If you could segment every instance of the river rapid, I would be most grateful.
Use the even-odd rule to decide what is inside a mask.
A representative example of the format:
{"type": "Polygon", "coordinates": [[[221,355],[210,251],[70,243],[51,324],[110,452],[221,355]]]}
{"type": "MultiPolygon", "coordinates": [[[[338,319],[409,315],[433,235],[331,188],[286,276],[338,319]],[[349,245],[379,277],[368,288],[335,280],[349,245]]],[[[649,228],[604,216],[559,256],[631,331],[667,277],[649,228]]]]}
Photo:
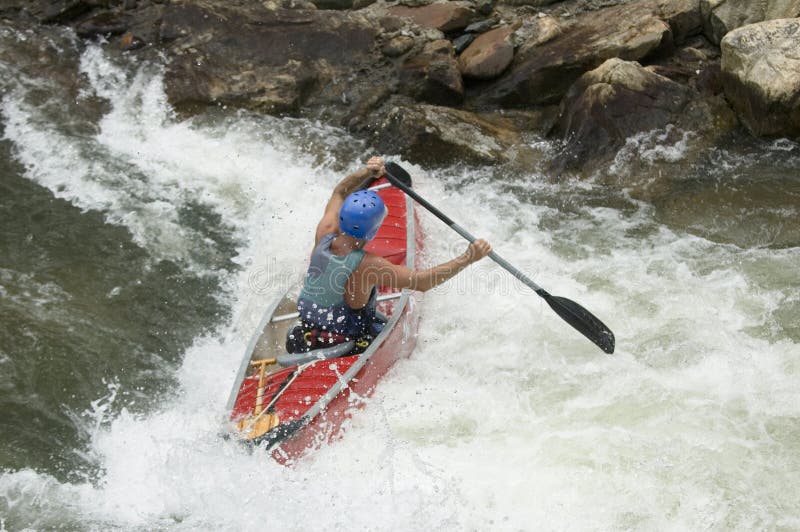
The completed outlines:
{"type": "MultiPolygon", "coordinates": [[[[690,136],[655,133],[631,140],[601,180],[556,180],[538,170],[511,174],[497,168],[447,168],[433,172],[405,163],[419,192],[553,294],[571,298],[591,310],[617,333],[617,353],[607,356],[564,323],[538,297],[488,260],[424,296],[417,348],[410,358],[397,364],[347,425],[343,437],[289,468],[222,438],[225,403],[247,341],[269,301],[302,276],[316,222],[335,182],[372,154],[345,132],[306,120],[263,117],[221,107],[191,118],[179,117],[166,102],[160,65],[109,58],[99,46],[83,47],[68,33],[42,35],[2,28],[0,43],[0,530],[799,530],[800,512],[800,146],[788,140],[759,141],[739,136],[687,163],[690,136]],[[641,183],[666,170],[675,173],[670,191],[646,203],[626,189],[608,187],[609,176],[634,172],[641,183]]],[[[421,212],[427,262],[435,263],[462,251],[466,243],[431,215],[421,212]]],[[[533,140],[542,153],[558,152],[550,142],[533,140]]]]}

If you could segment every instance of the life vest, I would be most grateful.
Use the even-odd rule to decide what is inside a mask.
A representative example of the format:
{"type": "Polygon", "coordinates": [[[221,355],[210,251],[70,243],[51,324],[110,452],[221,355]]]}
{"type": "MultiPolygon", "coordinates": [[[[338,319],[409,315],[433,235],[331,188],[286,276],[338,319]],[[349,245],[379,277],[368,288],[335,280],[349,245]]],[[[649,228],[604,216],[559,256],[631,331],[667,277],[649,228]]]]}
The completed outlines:
{"type": "Polygon", "coordinates": [[[376,319],[375,305],[377,290],[373,289],[368,302],[362,309],[351,309],[344,301],[345,286],[352,272],[359,266],[365,254],[364,250],[355,250],[343,256],[334,255],[331,251],[331,244],[337,234],[324,235],[313,251],[303,288],[298,299],[298,310],[302,323],[306,329],[314,329],[341,336],[347,339],[355,339],[375,333],[374,323],[382,321],[376,319]]]}

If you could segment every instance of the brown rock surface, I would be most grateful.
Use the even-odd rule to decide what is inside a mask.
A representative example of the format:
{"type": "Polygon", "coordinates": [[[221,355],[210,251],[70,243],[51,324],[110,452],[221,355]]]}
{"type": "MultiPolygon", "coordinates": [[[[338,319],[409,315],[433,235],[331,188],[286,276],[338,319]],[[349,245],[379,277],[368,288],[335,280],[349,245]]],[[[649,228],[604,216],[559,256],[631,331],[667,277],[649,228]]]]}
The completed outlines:
{"type": "Polygon", "coordinates": [[[722,70],[725,93],[743,122],[752,133],[759,136],[800,136],[800,18],[773,20],[743,27],[728,33],[722,41],[722,70]]]}
{"type": "Polygon", "coordinates": [[[661,51],[670,49],[673,45],[673,35],[668,20],[661,19],[659,4],[650,2],[637,2],[582,15],[574,26],[557,37],[539,46],[523,47],[508,72],[478,95],[475,100],[478,105],[508,106],[513,107],[557,103],[575,80],[585,72],[597,67],[609,58],[619,58],[627,60],[640,60],[661,51]]]}
{"type": "Polygon", "coordinates": [[[477,37],[459,57],[458,64],[463,77],[479,79],[491,79],[500,75],[512,62],[514,54],[514,46],[510,38],[515,30],[516,26],[504,26],[489,31],[477,37]]]}
{"type": "Polygon", "coordinates": [[[407,95],[424,102],[440,105],[455,106],[462,102],[464,93],[464,87],[451,42],[445,39],[440,39],[426,44],[421,52],[415,56],[408,59],[403,65],[400,72],[399,90],[401,94],[407,95]]]}
{"type": "Polygon", "coordinates": [[[449,32],[465,28],[475,17],[476,13],[470,3],[452,1],[435,3],[419,7],[396,6],[389,8],[389,13],[396,16],[407,17],[413,20],[415,24],[428,29],[434,29],[444,32],[449,32]]]}

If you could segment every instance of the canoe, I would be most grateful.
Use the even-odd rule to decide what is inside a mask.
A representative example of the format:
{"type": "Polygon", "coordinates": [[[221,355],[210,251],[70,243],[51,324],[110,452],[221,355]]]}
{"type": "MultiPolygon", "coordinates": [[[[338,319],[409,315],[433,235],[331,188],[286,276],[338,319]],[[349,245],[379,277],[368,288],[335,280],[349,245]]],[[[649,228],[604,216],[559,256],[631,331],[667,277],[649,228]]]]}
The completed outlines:
{"type": "MultiPolygon", "coordinates": [[[[400,291],[379,287],[377,309],[389,319],[383,329],[361,354],[340,356],[335,347],[298,355],[289,355],[286,351],[286,334],[297,322],[297,285],[268,307],[244,354],[227,407],[232,434],[240,441],[267,449],[278,462],[287,463],[332,440],[339,434],[342,424],[363,401],[360,399],[371,395],[380,379],[396,361],[409,355],[414,350],[419,314],[416,304],[421,294],[407,290],[400,291]]],[[[366,250],[380,255],[394,263],[416,268],[419,255],[421,236],[413,202],[400,190],[381,178],[372,187],[388,206],[388,213],[375,238],[367,245],[366,250]]]]}

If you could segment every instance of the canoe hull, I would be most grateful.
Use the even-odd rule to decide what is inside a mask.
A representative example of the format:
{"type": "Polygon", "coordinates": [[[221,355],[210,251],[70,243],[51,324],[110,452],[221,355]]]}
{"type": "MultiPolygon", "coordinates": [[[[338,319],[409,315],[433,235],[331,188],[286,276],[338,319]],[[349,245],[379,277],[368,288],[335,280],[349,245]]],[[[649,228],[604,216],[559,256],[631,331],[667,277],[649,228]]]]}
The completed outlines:
{"type": "MultiPolygon", "coordinates": [[[[267,310],[246,351],[228,403],[228,417],[233,435],[245,442],[268,449],[276,460],[282,463],[291,462],[335,438],[345,419],[373,393],[379,381],[397,360],[409,356],[416,343],[419,293],[380,288],[378,309],[390,318],[383,331],[362,354],[326,360],[316,360],[295,366],[282,368],[271,361],[285,352],[286,333],[296,320],[296,287],[280,298],[267,310]]],[[[383,180],[375,188],[389,208],[389,213],[375,238],[366,249],[396,263],[416,268],[420,244],[419,224],[411,200],[383,180]]]]}

